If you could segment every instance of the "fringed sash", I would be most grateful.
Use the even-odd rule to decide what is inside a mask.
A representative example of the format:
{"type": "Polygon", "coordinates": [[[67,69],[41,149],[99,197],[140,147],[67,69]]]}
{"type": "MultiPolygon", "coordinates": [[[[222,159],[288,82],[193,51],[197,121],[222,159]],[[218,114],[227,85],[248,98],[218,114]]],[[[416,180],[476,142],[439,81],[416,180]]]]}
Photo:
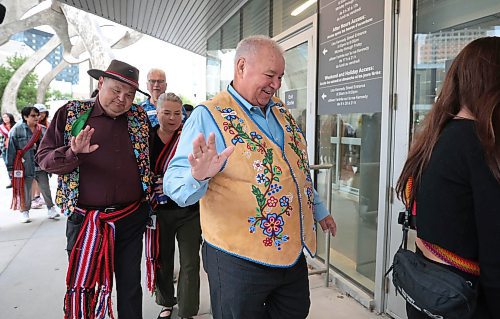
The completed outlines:
{"type": "MultiPolygon", "coordinates": [[[[145,242],[146,246],[145,250],[147,278],[147,282],[148,290],[152,293],[154,292],[156,280],[156,272],[159,267],[159,225],[157,222],[155,228],[147,227],[145,235],[145,242]]],[[[163,176],[167,168],[170,161],[175,154],[180,137],[181,131],[181,126],[173,135],[171,139],[166,143],[155,162],[154,171],[154,176],[163,176]]],[[[156,199],[156,196],[152,196],[151,200],[151,204],[154,210],[159,205],[156,199]]]]}
{"type": "Polygon", "coordinates": [[[120,210],[109,212],[98,210],[87,210],[76,208],[75,212],[86,216],[75,244],[71,251],[66,279],[67,289],[64,304],[64,319],[104,319],[107,315],[114,319],[112,307],[111,297],[114,269],[114,256],[115,222],[128,216],[139,208],[140,200],[120,210]]]}
{"type": "MultiPolygon", "coordinates": [[[[440,260],[464,272],[474,275],[479,276],[480,272],[479,262],[470,260],[462,257],[435,244],[433,244],[419,238],[427,249],[436,257],[440,260]]],[[[412,209],[411,211],[413,216],[416,216],[416,200],[411,200],[413,184],[413,180],[411,176],[406,184],[405,191],[406,206],[412,205],[412,209]]]]}
{"type": "Polygon", "coordinates": [[[13,165],[13,175],[12,182],[13,194],[11,206],[11,209],[16,210],[26,210],[25,201],[24,184],[25,178],[25,174],[23,161],[23,157],[26,152],[33,147],[33,146],[39,139],[42,133],[42,127],[37,124],[30,139],[23,149],[17,150],[15,158],[13,165]]]}

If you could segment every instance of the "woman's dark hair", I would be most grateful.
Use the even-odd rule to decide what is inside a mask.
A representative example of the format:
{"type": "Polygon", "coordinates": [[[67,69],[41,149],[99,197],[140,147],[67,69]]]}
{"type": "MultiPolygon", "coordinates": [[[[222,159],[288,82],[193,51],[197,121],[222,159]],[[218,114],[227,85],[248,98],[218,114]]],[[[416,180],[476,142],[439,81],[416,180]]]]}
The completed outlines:
{"type": "MultiPolygon", "coordinates": [[[[4,113],[4,115],[7,115],[9,117],[10,121],[10,126],[13,127],[16,123],[15,119],[13,115],[14,114],[8,113],[4,113]]],[[[2,119],[3,124],[5,124],[5,121],[4,123],[2,119]]]]}
{"type": "Polygon", "coordinates": [[[482,146],[487,163],[495,178],[500,182],[500,44],[500,37],[484,37],[472,41],[457,55],[445,77],[442,88],[437,99],[432,108],[423,121],[422,128],[416,136],[409,151],[408,157],[396,186],[397,196],[407,204],[405,197],[405,187],[409,178],[413,177],[413,185],[410,200],[414,198],[417,189],[423,172],[429,161],[434,147],[441,133],[448,122],[454,118],[464,105],[468,108],[475,120],[475,130],[482,146]]]}
{"type": "Polygon", "coordinates": [[[189,112],[193,111],[194,108],[193,105],[189,104],[184,104],[183,106],[186,111],[191,111],[189,112]]]}
{"type": "Polygon", "coordinates": [[[26,122],[26,121],[25,117],[29,117],[29,116],[33,110],[38,114],[40,113],[38,109],[36,107],[32,106],[25,106],[21,111],[22,119],[25,124],[26,122]]]}

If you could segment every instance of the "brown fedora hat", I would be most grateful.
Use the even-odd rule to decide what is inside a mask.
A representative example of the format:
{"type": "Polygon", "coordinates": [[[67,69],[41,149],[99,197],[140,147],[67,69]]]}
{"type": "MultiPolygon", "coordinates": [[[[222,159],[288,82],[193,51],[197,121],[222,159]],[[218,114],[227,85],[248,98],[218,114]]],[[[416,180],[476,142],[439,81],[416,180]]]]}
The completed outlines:
{"type": "Polygon", "coordinates": [[[112,60],[106,71],[95,69],[91,69],[87,71],[90,76],[97,80],[101,77],[106,77],[114,79],[130,85],[143,94],[149,97],[149,94],[139,89],[139,83],[138,85],[139,75],[139,70],[133,66],[124,62],[117,60],[112,60]]]}

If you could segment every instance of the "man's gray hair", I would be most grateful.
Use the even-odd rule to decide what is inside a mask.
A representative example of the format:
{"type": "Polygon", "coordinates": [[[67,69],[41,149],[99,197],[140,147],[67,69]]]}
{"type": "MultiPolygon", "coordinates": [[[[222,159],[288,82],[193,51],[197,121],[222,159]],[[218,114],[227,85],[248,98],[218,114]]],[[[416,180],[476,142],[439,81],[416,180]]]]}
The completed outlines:
{"type": "Polygon", "coordinates": [[[183,102],[182,102],[181,98],[174,93],[170,92],[166,93],[163,93],[159,96],[157,104],[157,108],[161,106],[165,101],[169,101],[173,102],[178,103],[182,106],[183,102]]]}
{"type": "Polygon", "coordinates": [[[241,40],[238,44],[236,50],[234,61],[236,63],[242,57],[246,57],[254,55],[259,48],[266,46],[277,51],[278,52],[283,55],[284,51],[280,45],[276,41],[272,39],[267,36],[261,35],[253,35],[241,40]]]}
{"type": "Polygon", "coordinates": [[[151,74],[151,73],[156,72],[163,74],[164,77],[166,77],[166,72],[163,70],[159,68],[153,68],[149,70],[147,74],[147,79],[149,79],[149,78],[151,74]]]}

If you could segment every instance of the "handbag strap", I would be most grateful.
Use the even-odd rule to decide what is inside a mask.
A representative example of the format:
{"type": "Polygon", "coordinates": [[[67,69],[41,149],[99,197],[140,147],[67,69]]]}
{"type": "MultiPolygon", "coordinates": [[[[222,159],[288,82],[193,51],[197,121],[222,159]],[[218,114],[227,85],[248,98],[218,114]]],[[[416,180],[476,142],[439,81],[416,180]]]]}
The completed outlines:
{"type": "Polygon", "coordinates": [[[412,192],[413,184],[413,180],[411,176],[407,182],[405,188],[405,210],[399,213],[398,219],[398,223],[402,225],[403,239],[401,245],[407,251],[408,234],[410,229],[416,229],[416,203],[413,199],[412,192]]]}
{"type": "MultiPolygon", "coordinates": [[[[420,239],[424,245],[434,256],[448,264],[460,270],[473,275],[479,276],[480,272],[479,262],[464,258],[454,253],[435,244],[430,243],[420,238],[420,239]]],[[[406,183],[405,192],[405,197],[406,207],[405,211],[400,213],[398,222],[403,225],[403,240],[402,245],[404,249],[407,249],[408,233],[409,229],[416,229],[416,204],[415,197],[412,193],[413,185],[413,180],[411,176],[406,183]]]]}

